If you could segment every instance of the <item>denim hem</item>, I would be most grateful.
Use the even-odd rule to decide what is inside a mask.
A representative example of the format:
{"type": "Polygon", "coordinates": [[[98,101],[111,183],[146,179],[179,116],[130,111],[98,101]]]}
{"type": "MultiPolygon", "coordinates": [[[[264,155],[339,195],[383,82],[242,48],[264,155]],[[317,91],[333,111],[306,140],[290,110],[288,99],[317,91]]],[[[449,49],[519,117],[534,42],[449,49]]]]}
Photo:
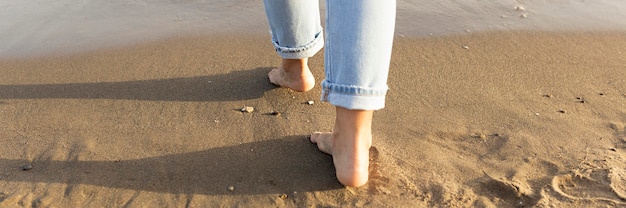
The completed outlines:
{"type": "Polygon", "coordinates": [[[329,103],[335,106],[338,106],[354,110],[378,110],[384,108],[385,104],[385,96],[388,88],[367,88],[356,86],[342,85],[329,83],[325,80],[322,84],[322,91],[321,100],[329,103]]]}
{"type": "Polygon", "coordinates": [[[317,52],[323,48],[324,44],[323,32],[319,32],[319,33],[315,35],[315,39],[309,43],[302,46],[296,47],[288,47],[280,46],[278,42],[273,38],[272,39],[276,52],[277,50],[278,55],[285,59],[295,59],[308,58],[314,56],[317,52]]]}

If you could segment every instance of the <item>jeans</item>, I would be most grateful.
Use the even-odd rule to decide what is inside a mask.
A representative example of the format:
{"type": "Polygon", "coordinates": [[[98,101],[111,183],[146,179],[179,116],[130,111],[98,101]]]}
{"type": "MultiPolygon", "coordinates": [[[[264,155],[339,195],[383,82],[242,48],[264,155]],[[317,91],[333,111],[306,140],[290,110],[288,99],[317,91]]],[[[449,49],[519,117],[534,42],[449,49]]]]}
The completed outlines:
{"type": "Polygon", "coordinates": [[[325,38],[320,22],[319,0],[264,0],[266,12],[270,25],[273,43],[278,54],[285,59],[299,59],[314,56],[324,45],[325,78],[322,82],[322,101],[326,101],[333,105],[355,110],[376,110],[384,108],[385,102],[385,96],[388,89],[387,82],[395,24],[396,0],[326,0],[326,34],[325,38]]]}

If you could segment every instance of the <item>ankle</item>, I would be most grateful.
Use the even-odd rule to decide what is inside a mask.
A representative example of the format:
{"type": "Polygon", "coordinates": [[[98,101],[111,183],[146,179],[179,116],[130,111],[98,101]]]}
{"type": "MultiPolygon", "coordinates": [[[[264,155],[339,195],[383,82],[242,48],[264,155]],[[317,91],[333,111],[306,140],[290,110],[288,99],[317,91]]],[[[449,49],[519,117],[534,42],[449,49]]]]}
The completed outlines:
{"type": "Polygon", "coordinates": [[[300,72],[306,71],[307,68],[308,70],[308,58],[304,58],[302,59],[282,59],[282,63],[283,69],[285,72],[299,71],[300,72]]]}
{"type": "Polygon", "coordinates": [[[368,147],[371,146],[371,137],[372,139],[371,130],[373,114],[373,111],[369,110],[351,110],[346,108],[340,107],[336,107],[336,112],[335,131],[334,132],[336,137],[348,138],[356,140],[355,144],[360,146],[364,145],[368,147]]]}
{"type": "Polygon", "coordinates": [[[332,132],[333,136],[333,145],[339,147],[349,148],[351,152],[355,152],[368,151],[372,144],[372,140],[371,131],[347,131],[344,129],[337,129],[332,132]]]}

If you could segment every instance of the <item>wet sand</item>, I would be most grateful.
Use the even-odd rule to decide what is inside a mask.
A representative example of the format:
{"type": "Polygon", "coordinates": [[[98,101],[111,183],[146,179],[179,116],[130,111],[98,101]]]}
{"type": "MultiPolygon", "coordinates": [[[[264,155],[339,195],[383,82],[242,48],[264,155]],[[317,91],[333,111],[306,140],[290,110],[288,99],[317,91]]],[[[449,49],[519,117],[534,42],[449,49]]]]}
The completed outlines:
{"type": "MultiPolygon", "coordinates": [[[[176,37],[194,35],[228,35],[232,34],[267,35],[269,30],[262,1],[232,0],[228,1],[208,0],[183,1],[161,0],[146,1],[142,0],[116,1],[101,1],[41,0],[37,2],[21,1],[6,1],[0,2],[0,57],[26,57],[80,53],[97,49],[125,46],[176,37]]],[[[398,36],[411,37],[447,36],[489,31],[515,30],[536,31],[602,31],[611,30],[626,31],[626,3],[620,0],[576,1],[572,0],[552,1],[531,1],[505,0],[496,2],[475,0],[458,1],[398,0],[396,32],[398,36]]],[[[320,0],[322,17],[325,15],[325,2],[320,0]]]]}
{"type": "MultiPolygon", "coordinates": [[[[271,85],[265,74],[279,62],[265,32],[213,34],[190,32],[115,46],[77,52],[1,58],[0,65],[0,157],[0,207],[397,207],[587,207],[626,206],[626,34],[620,26],[612,29],[567,30],[519,30],[473,31],[442,35],[400,34],[395,38],[386,108],[375,113],[374,146],[371,150],[370,182],[362,188],[344,188],[335,179],[331,158],[319,152],[305,137],[311,132],[332,130],[333,106],[319,102],[319,86],[307,93],[297,93],[271,85]],[[239,111],[244,106],[255,107],[251,114],[239,111]]],[[[323,75],[322,53],[309,60],[314,74],[320,82],[323,75]]]]}

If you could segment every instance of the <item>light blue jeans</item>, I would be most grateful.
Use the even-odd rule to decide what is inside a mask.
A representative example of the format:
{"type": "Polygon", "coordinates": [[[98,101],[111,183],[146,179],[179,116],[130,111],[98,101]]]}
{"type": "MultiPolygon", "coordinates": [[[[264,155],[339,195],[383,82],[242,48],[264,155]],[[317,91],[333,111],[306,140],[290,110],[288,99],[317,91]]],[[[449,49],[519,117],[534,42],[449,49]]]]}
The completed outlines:
{"type": "MultiPolygon", "coordinates": [[[[385,96],[388,89],[387,82],[395,24],[396,0],[326,0],[326,7],[325,66],[325,78],[322,82],[322,101],[327,101],[333,105],[356,110],[376,110],[384,108],[385,102],[385,96]]],[[[299,59],[314,56],[324,45],[324,34],[320,23],[319,0],[264,0],[266,12],[271,30],[273,43],[279,55],[286,59],[299,59]]]]}

